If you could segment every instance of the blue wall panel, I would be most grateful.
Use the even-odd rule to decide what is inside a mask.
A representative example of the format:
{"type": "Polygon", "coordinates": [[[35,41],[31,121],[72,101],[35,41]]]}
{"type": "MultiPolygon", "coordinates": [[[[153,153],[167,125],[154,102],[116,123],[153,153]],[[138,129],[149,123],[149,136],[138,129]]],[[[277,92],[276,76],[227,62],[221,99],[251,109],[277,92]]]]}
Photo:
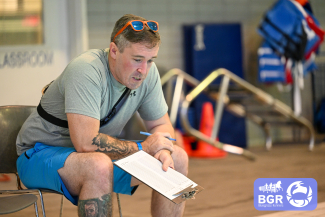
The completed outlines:
{"type": "MultiPolygon", "coordinates": [[[[201,81],[214,70],[220,68],[225,68],[242,78],[243,78],[243,69],[242,64],[243,62],[242,53],[241,29],[240,24],[208,24],[186,25],[183,27],[184,49],[184,55],[185,71],[194,77],[201,81]]],[[[246,136],[245,119],[237,117],[226,111],[224,111],[219,132],[219,140],[222,142],[231,144],[242,147],[246,147],[246,136]]],[[[208,98],[200,95],[195,100],[191,106],[195,111],[195,127],[198,128],[200,121],[202,104],[206,101],[210,101],[208,98]]],[[[213,82],[213,86],[221,82],[219,79],[213,82]]]]}

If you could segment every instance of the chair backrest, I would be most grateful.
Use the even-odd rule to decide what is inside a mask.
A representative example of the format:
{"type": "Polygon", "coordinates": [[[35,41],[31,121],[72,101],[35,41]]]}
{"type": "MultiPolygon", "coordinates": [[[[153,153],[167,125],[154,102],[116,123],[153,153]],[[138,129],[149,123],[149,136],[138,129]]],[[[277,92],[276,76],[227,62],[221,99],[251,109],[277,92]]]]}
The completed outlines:
{"type": "Polygon", "coordinates": [[[17,171],[16,166],[16,161],[18,157],[16,150],[16,140],[18,133],[26,119],[27,119],[32,112],[36,110],[36,106],[0,106],[0,173],[14,173],[17,171]]]}

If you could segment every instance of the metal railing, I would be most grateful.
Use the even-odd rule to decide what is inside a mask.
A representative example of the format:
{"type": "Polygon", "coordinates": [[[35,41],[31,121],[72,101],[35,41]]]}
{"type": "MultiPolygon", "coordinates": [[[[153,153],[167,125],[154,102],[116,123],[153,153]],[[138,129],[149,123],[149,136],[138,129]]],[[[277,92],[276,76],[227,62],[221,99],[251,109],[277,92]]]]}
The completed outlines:
{"type": "Polygon", "coordinates": [[[176,68],[169,70],[161,79],[161,85],[164,86],[169,80],[170,82],[172,78],[176,78],[176,82],[174,91],[168,90],[167,94],[166,95],[167,101],[171,101],[171,100],[167,99],[173,95],[172,100],[171,106],[170,110],[170,114],[169,114],[172,125],[175,126],[176,121],[178,112],[180,105],[181,98],[184,81],[191,86],[194,87],[198,86],[200,83],[200,81],[181,70],[176,68]]]}
{"type": "MultiPolygon", "coordinates": [[[[175,126],[177,116],[179,108],[180,101],[180,97],[182,94],[182,89],[184,81],[188,84],[193,87],[197,87],[200,83],[200,81],[181,70],[176,68],[169,70],[161,79],[161,83],[163,87],[168,81],[172,81],[172,78],[176,77],[176,81],[174,93],[172,95],[172,90],[168,89],[166,96],[167,102],[171,101],[169,98],[173,95],[172,100],[170,112],[170,119],[173,126],[175,126]]],[[[260,117],[256,115],[250,114],[245,114],[245,110],[242,105],[236,104],[227,105],[226,106],[229,111],[238,116],[248,118],[263,129],[266,139],[266,147],[269,151],[272,145],[272,140],[270,130],[270,125],[266,122],[260,117]]],[[[212,94],[205,90],[204,89],[205,94],[214,100],[217,100],[218,98],[216,95],[212,94]]],[[[226,103],[228,100],[225,96],[224,102],[226,103]]]]}
{"type": "MultiPolygon", "coordinates": [[[[176,78],[175,90],[173,96],[173,100],[170,111],[170,119],[174,127],[176,120],[180,103],[180,98],[184,81],[191,86],[195,87],[199,86],[201,82],[191,76],[183,71],[179,69],[172,69],[165,74],[161,79],[161,84],[164,85],[174,77],[176,78]]],[[[218,141],[211,139],[206,139],[207,136],[198,131],[199,133],[194,132],[193,129],[188,122],[186,123],[182,122],[183,126],[186,131],[191,135],[192,135],[198,139],[206,142],[216,147],[224,150],[231,153],[242,155],[246,157],[251,160],[255,160],[255,155],[248,151],[242,148],[227,144],[224,144],[218,141]]],[[[215,99],[215,96],[209,95],[211,97],[215,99]]],[[[207,95],[210,93],[206,91],[207,95]]],[[[186,111],[186,117],[187,115],[187,109],[186,111]]]]}
{"type": "MultiPolygon", "coordinates": [[[[231,147],[215,140],[218,134],[220,125],[221,117],[225,104],[227,101],[227,93],[229,82],[231,81],[237,84],[244,89],[252,93],[258,101],[262,102],[272,108],[279,113],[286,117],[288,117],[307,128],[310,132],[310,137],[309,150],[313,150],[315,134],[312,124],[305,118],[296,116],[290,107],[278,100],[273,98],[272,96],[259,89],[229,71],[222,68],[214,71],[195,87],[185,98],[182,104],[181,113],[182,125],[188,133],[218,148],[236,154],[241,154],[249,158],[253,157],[251,153],[246,150],[231,147]],[[217,101],[215,116],[215,122],[211,137],[207,136],[190,126],[187,115],[189,105],[200,93],[204,92],[209,85],[220,76],[224,76],[223,77],[217,101]]],[[[226,108],[229,109],[236,113],[249,118],[263,127],[267,135],[266,145],[269,150],[272,144],[269,132],[270,125],[257,115],[251,114],[247,114],[243,106],[237,105],[232,105],[226,108]]]]}

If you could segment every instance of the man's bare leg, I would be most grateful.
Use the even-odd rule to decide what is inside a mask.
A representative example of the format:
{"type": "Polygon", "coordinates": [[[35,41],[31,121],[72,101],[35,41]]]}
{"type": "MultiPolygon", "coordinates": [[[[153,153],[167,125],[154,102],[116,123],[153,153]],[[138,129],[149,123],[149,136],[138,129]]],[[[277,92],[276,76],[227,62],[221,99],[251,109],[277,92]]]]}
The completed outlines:
{"type": "MultiPolygon", "coordinates": [[[[151,213],[153,217],[179,217],[183,216],[183,214],[185,206],[185,202],[178,204],[178,205],[174,203],[167,199],[159,193],[153,190],[152,194],[151,209],[151,213]]],[[[173,161],[174,159],[174,164],[175,170],[185,175],[187,175],[188,171],[188,157],[185,151],[181,148],[177,146],[174,146],[174,151],[172,155],[173,161]]]]}
{"type": "Polygon", "coordinates": [[[104,154],[96,152],[92,153],[74,153],[70,154],[65,163],[63,168],[59,169],[58,171],[63,182],[72,196],[79,196],[78,207],[78,216],[80,217],[93,216],[108,217],[112,216],[112,190],[113,170],[113,166],[112,162],[108,156],[104,154]]]}

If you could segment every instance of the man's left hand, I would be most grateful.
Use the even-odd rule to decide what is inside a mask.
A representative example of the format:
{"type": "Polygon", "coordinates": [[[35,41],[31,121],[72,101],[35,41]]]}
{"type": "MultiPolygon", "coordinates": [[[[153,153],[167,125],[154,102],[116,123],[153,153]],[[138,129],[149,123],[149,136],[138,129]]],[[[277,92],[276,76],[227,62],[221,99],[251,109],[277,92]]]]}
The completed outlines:
{"type": "Polygon", "coordinates": [[[170,168],[174,169],[174,162],[171,155],[171,152],[168,150],[163,149],[159,151],[153,156],[164,164],[163,165],[162,167],[164,171],[167,171],[168,167],[172,167],[170,168]]]}

